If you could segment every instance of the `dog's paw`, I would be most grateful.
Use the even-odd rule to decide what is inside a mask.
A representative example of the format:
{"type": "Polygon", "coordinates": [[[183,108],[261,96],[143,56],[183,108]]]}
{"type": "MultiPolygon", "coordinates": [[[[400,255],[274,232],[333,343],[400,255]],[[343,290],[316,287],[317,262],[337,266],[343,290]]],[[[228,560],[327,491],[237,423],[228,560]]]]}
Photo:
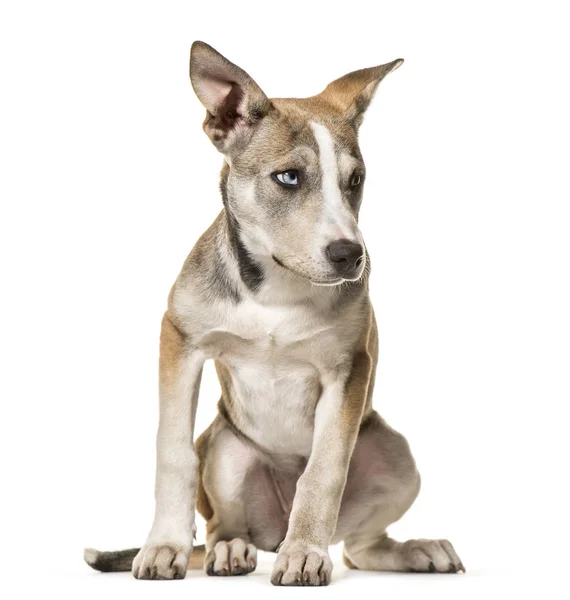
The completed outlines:
{"type": "Polygon", "coordinates": [[[271,584],[279,586],[324,586],[329,584],[333,566],[327,551],[308,547],[293,543],[294,544],[284,544],[279,551],[271,576],[271,584]]]}
{"type": "Polygon", "coordinates": [[[450,542],[446,540],[410,540],[402,544],[401,549],[401,554],[403,562],[403,570],[407,570],[411,572],[454,573],[461,571],[465,572],[465,568],[450,542]]]}
{"type": "Polygon", "coordinates": [[[139,579],[162,580],[183,579],[185,577],[191,552],[191,548],[165,544],[160,545],[147,545],[143,546],[133,561],[132,572],[135,578],[139,579]]]}
{"type": "Polygon", "coordinates": [[[211,576],[228,576],[245,575],[255,570],[257,563],[257,548],[251,544],[247,544],[241,539],[237,538],[230,541],[219,541],[212,550],[207,553],[204,566],[207,574],[211,576]]]}

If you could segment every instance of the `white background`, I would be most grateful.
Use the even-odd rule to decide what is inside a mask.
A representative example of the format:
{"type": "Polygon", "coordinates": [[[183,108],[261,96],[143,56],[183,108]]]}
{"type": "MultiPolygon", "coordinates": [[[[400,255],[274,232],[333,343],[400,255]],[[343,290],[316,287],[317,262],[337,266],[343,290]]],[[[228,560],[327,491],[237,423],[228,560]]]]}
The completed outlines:
{"type": "MultiPolygon", "coordinates": [[[[561,576],[568,563],[568,417],[570,350],[569,44],[564,2],[233,2],[3,1],[0,11],[1,374],[0,378],[2,466],[1,588],[14,587],[9,597],[53,594],[60,598],[192,598],[199,594],[300,594],[297,590],[274,590],[269,583],[272,555],[265,555],[255,576],[222,581],[194,571],[185,582],[137,582],[128,575],[99,575],[82,564],[83,546],[114,549],[142,544],[152,519],[158,334],[168,292],[188,251],[222,206],[216,186],[221,159],[200,129],[205,112],[191,91],[187,73],[190,42],[203,38],[249,72],[270,96],[311,96],[344,72],[404,57],[406,64],[382,83],[361,130],[361,146],[369,169],[360,223],[373,261],[371,291],[380,329],[380,358],[374,405],[390,423],[408,437],[424,479],[417,504],[391,531],[395,537],[449,537],[469,570],[465,576],[422,576],[348,572],[337,560],[331,588],[312,593],[334,596],[368,593],[388,597],[480,598],[540,590],[559,597],[568,594],[568,583],[561,576]]],[[[197,430],[202,431],[215,414],[219,391],[211,365],[203,378],[197,430]]]]}

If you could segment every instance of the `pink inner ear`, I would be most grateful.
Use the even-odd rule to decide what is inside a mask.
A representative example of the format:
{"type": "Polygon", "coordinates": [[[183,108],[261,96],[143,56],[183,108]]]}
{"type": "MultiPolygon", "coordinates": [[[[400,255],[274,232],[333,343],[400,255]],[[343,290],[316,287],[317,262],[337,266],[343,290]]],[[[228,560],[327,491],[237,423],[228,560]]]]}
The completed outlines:
{"type": "Polygon", "coordinates": [[[232,84],[227,81],[225,81],[209,77],[199,82],[197,92],[202,101],[206,106],[210,113],[215,114],[218,108],[223,105],[232,89],[232,84]]]}

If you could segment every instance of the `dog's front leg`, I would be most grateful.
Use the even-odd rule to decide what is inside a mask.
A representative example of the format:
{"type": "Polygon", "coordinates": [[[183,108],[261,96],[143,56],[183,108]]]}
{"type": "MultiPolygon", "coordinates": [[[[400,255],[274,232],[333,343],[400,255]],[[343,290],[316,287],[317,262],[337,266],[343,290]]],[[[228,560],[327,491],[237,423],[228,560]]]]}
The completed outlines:
{"type": "Polygon", "coordinates": [[[167,313],[162,322],[160,349],[159,385],[160,411],[157,439],[157,457],[154,522],[146,542],[133,562],[132,572],[135,577],[141,579],[179,579],[185,576],[193,544],[198,460],[193,445],[193,433],[198,394],[204,358],[202,354],[191,346],[190,341],[174,324],[167,313]]]}
{"type": "Polygon", "coordinates": [[[305,471],[298,480],[286,537],[281,546],[270,579],[274,585],[328,585],[333,567],[328,552],[328,547],[335,530],[342,496],[345,486],[349,464],[357,437],[372,369],[372,360],[367,350],[355,354],[351,367],[343,374],[329,374],[323,378],[323,391],[316,410],[312,450],[305,471]]]}

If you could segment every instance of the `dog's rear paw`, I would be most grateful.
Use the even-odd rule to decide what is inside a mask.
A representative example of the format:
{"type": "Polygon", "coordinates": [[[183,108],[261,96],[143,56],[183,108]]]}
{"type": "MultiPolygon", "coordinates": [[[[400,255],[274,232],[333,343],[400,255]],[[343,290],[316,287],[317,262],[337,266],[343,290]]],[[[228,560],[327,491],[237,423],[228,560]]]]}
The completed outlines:
{"type": "Polygon", "coordinates": [[[230,541],[219,541],[212,550],[210,550],[206,556],[204,566],[207,574],[211,576],[228,576],[245,575],[255,570],[257,563],[257,549],[251,544],[246,544],[241,538],[237,538],[230,541]]]}
{"type": "Polygon", "coordinates": [[[145,545],[141,549],[133,561],[132,572],[135,578],[139,579],[162,580],[183,579],[186,574],[191,548],[179,547],[168,545],[145,545]]]}
{"type": "Polygon", "coordinates": [[[401,549],[404,569],[413,572],[422,572],[455,573],[461,571],[466,572],[462,563],[450,542],[446,540],[421,540],[410,540],[401,545],[401,549]]]}

